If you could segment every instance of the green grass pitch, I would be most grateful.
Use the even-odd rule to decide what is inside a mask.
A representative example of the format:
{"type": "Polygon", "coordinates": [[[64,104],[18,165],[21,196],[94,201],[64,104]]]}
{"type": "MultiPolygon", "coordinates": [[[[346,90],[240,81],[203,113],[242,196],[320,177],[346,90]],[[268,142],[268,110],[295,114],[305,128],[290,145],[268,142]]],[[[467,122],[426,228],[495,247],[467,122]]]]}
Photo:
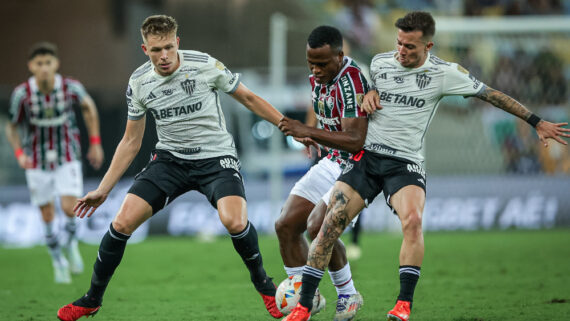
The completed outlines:
{"type": "MultiPolygon", "coordinates": [[[[412,321],[430,321],[570,320],[570,229],[543,231],[512,231],[425,233],[426,253],[420,280],[416,290],[412,321]]],[[[192,238],[152,237],[142,243],[128,245],[126,254],[109,287],[101,310],[94,320],[272,320],[264,308],[260,297],[249,282],[249,276],[228,237],[220,237],[209,243],[201,243],[192,238]]],[[[26,249],[0,249],[0,320],[56,320],[57,309],[82,295],[87,289],[97,246],[82,245],[81,250],[86,262],[87,271],[74,279],[72,285],[57,285],[53,283],[52,270],[46,248],[42,246],[26,249]]],[[[365,303],[355,320],[385,320],[385,314],[393,305],[399,286],[397,264],[401,235],[383,233],[362,235],[363,258],[351,263],[356,286],[363,295],[365,303]]],[[[276,237],[264,236],[259,239],[266,268],[277,283],[285,278],[276,237]]],[[[336,294],[326,273],[320,287],[327,300],[327,308],[310,320],[333,320],[336,294]]]]}

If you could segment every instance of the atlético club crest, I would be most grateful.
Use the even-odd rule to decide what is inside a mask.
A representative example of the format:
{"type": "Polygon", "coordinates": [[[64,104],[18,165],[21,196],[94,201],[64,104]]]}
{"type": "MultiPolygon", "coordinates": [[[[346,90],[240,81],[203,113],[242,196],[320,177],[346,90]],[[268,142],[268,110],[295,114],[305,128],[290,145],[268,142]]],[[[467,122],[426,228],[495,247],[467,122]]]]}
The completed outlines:
{"type": "Polygon", "coordinates": [[[195,80],[186,79],[186,80],[180,83],[183,89],[188,95],[192,95],[193,92],[195,88],[195,80]]]}
{"type": "Polygon", "coordinates": [[[416,77],[416,82],[417,86],[421,89],[425,88],[431,81],[432,79],[433,78],[428,76],[424,73],[420,74],[417,74],[416,77]]]}

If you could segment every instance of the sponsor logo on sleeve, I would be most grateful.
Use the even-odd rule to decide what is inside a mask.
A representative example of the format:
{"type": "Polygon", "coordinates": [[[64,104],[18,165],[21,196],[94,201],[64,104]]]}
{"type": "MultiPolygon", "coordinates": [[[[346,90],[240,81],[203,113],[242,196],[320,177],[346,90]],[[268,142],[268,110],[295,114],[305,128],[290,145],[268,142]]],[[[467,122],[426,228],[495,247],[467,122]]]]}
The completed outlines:
{"type": "Polygon", "coordinates": [[[216,59],[215,65],[217,69],[222,70],[222,71],[226,69],[225,65],[219,61],[217,60],[216,59]]]}
{"type": "Polygon", "coordinates": [[[474,75],[469,74],[469,78],[473,81],[474,85],[473,83],[473,88],[476,89],[478,88],[481,82],[473,76],[474,75]]]}
{"type": "Polygon", "coordinates": [[[469,74],[469,71],[460,65],[458,63],[457,67],[458,71],[459,71],[465,74],[469,74]]]}

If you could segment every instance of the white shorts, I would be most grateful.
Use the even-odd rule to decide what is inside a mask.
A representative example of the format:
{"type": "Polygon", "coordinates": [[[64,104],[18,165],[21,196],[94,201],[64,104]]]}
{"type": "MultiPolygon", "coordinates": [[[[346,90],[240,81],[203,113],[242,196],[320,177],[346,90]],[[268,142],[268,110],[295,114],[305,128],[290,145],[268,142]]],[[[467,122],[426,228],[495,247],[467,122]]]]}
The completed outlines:
{"type": "Polygon", "coordinates": [[[296,183],[290,193],[304,198],[316,205],[321,199],[328,205],[333,186],[342,171],[339,164],[326,158],[322,158],[316,165],[312,166],[308,172],[296,183]]]}
{"type": "Polygon", "coordinates": [[[41,206],[51,202],[58,196],[71,196],[80,197],[83,193],[83,182],[81,161],[71,161],[73,162],[65,163],[54,170],[30,169],[26,170],[26,175],[27,185],[30,192],[31,203],[37,206],[41,206]]]}

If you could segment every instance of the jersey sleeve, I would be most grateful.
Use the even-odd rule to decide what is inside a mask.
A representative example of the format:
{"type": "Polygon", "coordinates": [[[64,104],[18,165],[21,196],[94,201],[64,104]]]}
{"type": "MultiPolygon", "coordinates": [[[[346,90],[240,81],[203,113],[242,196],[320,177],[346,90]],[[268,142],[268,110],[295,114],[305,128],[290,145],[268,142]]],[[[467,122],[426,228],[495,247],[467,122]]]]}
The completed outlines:
{"type": "Polygon", "coordinates": [[[442,95],[461,95],[466,97],[475,95],[484,89],[487,86],[472,75],[464,68],[458,64],[453,63],[448,66],[444,77],[442,95]]]}
{"type": "Polygon", "coordinates": [[[349,118],[366,117],[367,113],[362,110],[362,104],[365,93],[368,91],[368,84],[364,76],[361,72],[355,69],[346,73],[340,77],[338,84],[339,92],[338,98],[343,107],[342,112],[342,118],[349,118]]]}
{"type": "Polygon", "coordinates": [[[146,112],[146,108],[137,97],[135,89],[136,87],[132,78],[129,82],[126,92],[126,99],[128,110],[128,120],[139,120],[144,116],[146,112]]]}
{"type": "Polygon", "coordinates": [[[232,73],[224,64],[212,57],[209,57],[207,65],[204,67],[204,71],[206,74],[208,83],[211,87],[216,88],[226,93],[231,94],[237,90],[240,80],[241,75],[237,73],[232,73]]]}
{"type": "Polygon", "coordinates": [[[67,88],[68,92],[70,92],[75,102],[80,103],[82,102],[84,98],[88,96],[88,94],[86,90],[82,84],[79,81],[71,79],[66,79],[67,83],[67,88]]]}
{"type": "Polygon", "coordinates": [[[13,92],[10,99],[9,112],[10,119],[11,123],[15,124],[23,122],[24,116],[24,102],[26,95],[26,90],[24,85],[19,85],[21,86],[16,87],[13,92]]]}

